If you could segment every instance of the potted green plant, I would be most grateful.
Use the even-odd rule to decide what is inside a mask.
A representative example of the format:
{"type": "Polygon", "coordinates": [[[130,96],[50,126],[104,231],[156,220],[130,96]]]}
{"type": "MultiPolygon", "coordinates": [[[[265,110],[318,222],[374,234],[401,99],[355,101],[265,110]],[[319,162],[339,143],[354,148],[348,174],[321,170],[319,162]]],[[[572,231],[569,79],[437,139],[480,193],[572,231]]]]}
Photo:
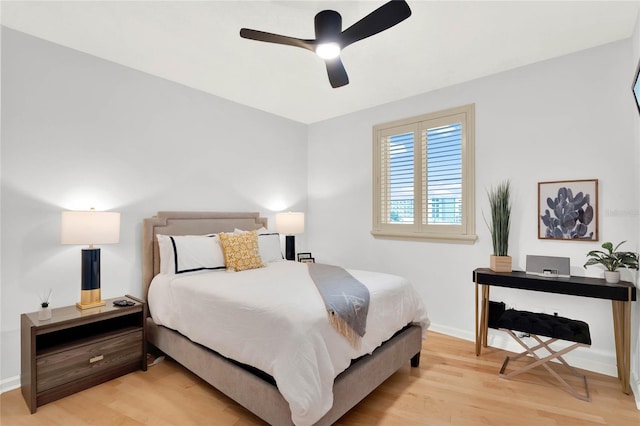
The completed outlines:
{"type": "Polygon", "coordinates": [[[38,317],[40,321],[48,320],[51,319],[51,308],[49,307],[50,301],[50,297],[52,293],[52,289],[49,289],[48,294],[45,296],[40,296],[41,302],[41,309],[38,313],[38,317]]]}
{"type": "Polygon", "coordinates": [[[597,250],[592,250],[587,255],[588,259],[583,268],[592,265],[599,264],[603,265],[606,269],[604,273],[606,281],[610,283],[617,283],[620,279],[620,273],[619,268],[639,269],[639,257],[637,252],[617,251],[620,246],[627,241],[623,241],[614,247],[611,242],[606,242],[601,245],[607,251],[597,250]]]}
{"type": "Polygon", "coordinates": [[[508,243],[510,227],[511,205],[510,196],[511,194],[510,181],[506,180],[487,191],[491,212],[491,222],[487,223],[492,237],[493,253],[490,258],[490,269],[497,272],[512,272],[512,260],[508,253],[508,243]]]}

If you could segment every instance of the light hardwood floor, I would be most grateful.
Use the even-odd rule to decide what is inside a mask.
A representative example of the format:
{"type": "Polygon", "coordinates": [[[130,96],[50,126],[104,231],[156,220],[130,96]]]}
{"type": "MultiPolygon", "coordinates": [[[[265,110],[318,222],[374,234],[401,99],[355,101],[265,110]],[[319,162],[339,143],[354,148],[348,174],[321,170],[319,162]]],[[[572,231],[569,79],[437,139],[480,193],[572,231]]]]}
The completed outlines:
{"type": "MultiPolygon", "coordinates": [[[[506,352],[491,348],[484,350],[481,357],[475,357],[473,343],[429,331],[428,339],[423,344],[420,368],[411,370],[409,363],[340,420],[337,425],[536,425],[591,425],[640,426],[640,415],[632,396],[623,394],[616,378],[587,372],[592,402],[578,400],[556,385],[543,368],[514,380],[500,379],[498,373],[506,352]]],[[[36,414],[30,415],[19,389],[0,395],[0,422],[1,426],[42,425],[50,426],[101,425],[263,425],[260,420],[171,360],[166,360],[152,367],[146,372],[139,371],[40,407],[36,414]]],[[[571,380],[576,386],[581,383],[577,380],[571,380]]]]}

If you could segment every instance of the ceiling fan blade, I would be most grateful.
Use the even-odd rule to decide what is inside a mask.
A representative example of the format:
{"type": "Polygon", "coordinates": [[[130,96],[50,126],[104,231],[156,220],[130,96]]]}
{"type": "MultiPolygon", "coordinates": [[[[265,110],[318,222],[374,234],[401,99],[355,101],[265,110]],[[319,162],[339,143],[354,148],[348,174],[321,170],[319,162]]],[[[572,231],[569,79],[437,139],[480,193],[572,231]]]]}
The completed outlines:
{"type": "Polygon", "coordinates": [[[340,58],[340,57],[328,60],[325,60],[327,70],[330,83],[332,88],[336,88],[349,84],[349,79],[346,70],[340,58]]]}
{"type": "Polygon", "coordinates": [[[240,36],[247,39],[250,39],[259,41],[298,47],[314,51],[317,43],[313,40],[308,40],[275,34],[252,29],[242,28],[240,31],[240,36]]]}
{"type": "Polygon", "coordinates": [[[401,22],[411,16],[411,11],[405,0],[392,0],[374,11],[342,32],[340,45],[343,48],[355,42],[371,36],[383,31],[401,22]]]}

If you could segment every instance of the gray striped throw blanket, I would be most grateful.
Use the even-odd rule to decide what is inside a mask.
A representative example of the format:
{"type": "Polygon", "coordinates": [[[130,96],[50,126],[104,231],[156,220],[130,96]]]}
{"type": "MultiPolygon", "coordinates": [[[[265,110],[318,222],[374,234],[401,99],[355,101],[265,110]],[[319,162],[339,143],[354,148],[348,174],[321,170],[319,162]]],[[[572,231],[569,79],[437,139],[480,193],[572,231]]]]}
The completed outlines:
{"type": "Polygon", "coordinates": [[[308,263],[309,273],[317,287],[324,301],[327,310],[330,323],[338,332],[346,338],[353,347],[359,348],[361,337],[366,333],[366,324],[370,298],[368,289],[344,269],[337,266],[322,264],[308,263]]]}

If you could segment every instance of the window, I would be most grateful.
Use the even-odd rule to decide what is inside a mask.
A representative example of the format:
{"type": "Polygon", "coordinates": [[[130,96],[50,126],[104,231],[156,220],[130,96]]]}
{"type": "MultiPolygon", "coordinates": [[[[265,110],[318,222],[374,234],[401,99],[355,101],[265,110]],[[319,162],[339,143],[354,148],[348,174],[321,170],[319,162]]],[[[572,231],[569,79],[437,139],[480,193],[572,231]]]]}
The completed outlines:
{"type": "Polygon", "coordinates": [[[374,213],[372,234],[378,236],[405,237],[466,241],[475,241],[474,126],[474,104],[389,123],[377,125],[373,127],[374,213]]]}

